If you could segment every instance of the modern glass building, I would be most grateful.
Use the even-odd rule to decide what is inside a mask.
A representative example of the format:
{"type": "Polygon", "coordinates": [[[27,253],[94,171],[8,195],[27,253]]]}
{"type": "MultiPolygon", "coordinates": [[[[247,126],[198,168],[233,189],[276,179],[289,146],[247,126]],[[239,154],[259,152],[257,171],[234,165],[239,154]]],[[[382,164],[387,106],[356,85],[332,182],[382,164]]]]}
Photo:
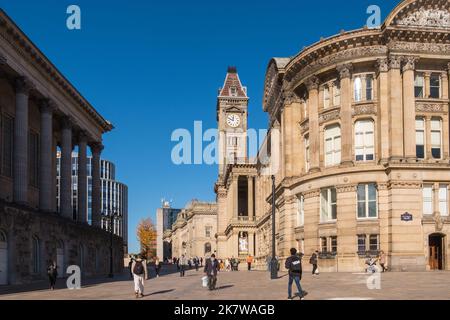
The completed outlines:
{"type": "MultiPolygon", "coordinates": [[[[100,171],[101,187],[101,206],[103,215],[117,214],[120,218],[113,220],[113,232],[124,239],[125,254],[127,253],[128,223],[128,187],[124,184],[115,180],[115,175],[116,169],[114,163],[101,159],[100,171]]],[[[91,165],[92,157],[87,156],[87,202],[87,212],[83,213],[78,213],[78,154],[74,152],[72,155],[72,197],[73,219],[76,220],[79,214],[83,214],[87,215],[87,220],[90,225],[92,222],[92,182],[91,165]]],[[[57,210],[59,213],[60,203],[60,154],[58,151],[57,158],[57,210]]],[[[104,230],[109,230],[109,221],[102,217],[101,226],[104,230]]]]}

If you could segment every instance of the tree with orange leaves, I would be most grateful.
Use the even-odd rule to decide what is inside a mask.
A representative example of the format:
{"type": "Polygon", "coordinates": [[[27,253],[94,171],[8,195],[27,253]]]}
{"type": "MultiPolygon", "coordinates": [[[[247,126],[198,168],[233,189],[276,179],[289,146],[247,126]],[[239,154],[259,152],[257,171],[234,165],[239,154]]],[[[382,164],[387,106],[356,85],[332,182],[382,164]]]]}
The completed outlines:
{"type": "Polygon", "coordinates": [[[156,256],[156,249],[157,237],[156,228],[151,219],[147,218],[148,219],[142,219],[139,223],[137,229],[137,237],[140,244],[141,250],[141,254],[145,259],[149,259],[156,256]]]}

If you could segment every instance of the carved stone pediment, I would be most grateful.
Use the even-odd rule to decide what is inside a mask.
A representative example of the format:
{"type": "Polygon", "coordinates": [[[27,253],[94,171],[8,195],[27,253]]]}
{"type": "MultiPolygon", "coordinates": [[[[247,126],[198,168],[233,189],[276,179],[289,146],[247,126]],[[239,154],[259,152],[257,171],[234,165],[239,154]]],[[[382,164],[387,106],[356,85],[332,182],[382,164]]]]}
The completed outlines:
{"type": "Polygon", "coordinates": [[[408,15],[397,20],[396,24],[400,26],[407,26],[425,28],[437,28],[450,29],[450,13],[448,10],[435,8],[425,8],[423,7],[418,10],[409,14],[408,15]]]}
{"type": "Polygon", "coordinates": [[[377,113],[376,105],[374,104],[366,104],[362,105],[357,105],[353,106],[352,111],[352,116],[363,115],[376,115],[377,113]]]}

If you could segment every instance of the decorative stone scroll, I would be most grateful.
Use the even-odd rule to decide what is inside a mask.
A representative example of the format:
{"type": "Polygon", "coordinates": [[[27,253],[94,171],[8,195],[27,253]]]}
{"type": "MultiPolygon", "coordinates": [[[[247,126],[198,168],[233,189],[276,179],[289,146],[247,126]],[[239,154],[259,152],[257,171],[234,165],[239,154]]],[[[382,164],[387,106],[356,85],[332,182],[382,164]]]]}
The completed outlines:
{"type": "Polygon", "coordinates": [[[423,112],[438,113],[442,113],[446,111],[445,108],[445,104],[441,103],[427,103],[423,102],[425,103],[416,103],[416,112],[423,112]]]}
{"type": "Polygon", "coordinates": [[[331,121],[338,119],[339,119],[340,115],[340,111],[339,109],[337,110],[333,110],[329,112],[323,113],[319,116],[319,124],[322,124],[326,122],[331,121]]]}
{"type": "Polygon", "coordinates": [[[375,115],[377,114],[377,110],[375,105],[373,104],[366,104],[364,105],[359,105],[353,106],[352,112],[352,116],[365,115],[375,115]]]}
{"type": "Polygon", "coordinates": [[[427,28],[439,28],[450,29],[450,12],[447,10],[435,8],[433,9],[429,9],[422,7],[417,11],[412,13],[405,17],[401,19],[397,20],[397,25],[402,26],[409,26],[427,28]]]}

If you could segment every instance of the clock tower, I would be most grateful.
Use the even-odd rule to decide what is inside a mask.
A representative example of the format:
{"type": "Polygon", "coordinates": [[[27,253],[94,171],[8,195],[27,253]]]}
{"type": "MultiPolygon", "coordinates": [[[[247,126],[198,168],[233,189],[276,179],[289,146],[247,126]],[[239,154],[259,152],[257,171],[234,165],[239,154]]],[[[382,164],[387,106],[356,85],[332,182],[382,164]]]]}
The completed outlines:
{"type": "Polygon", "coordinates": [[[217,116],[219,136],[218,147],[219,145],[219,176],[224,176],[227,164],[246,163],[247,159],[247,133],[248,103],[247,88],[243,86],[239,78],[236,67],[228,67],[227,74],[223,86],[219,91],[217,102],[217,116]]]}

